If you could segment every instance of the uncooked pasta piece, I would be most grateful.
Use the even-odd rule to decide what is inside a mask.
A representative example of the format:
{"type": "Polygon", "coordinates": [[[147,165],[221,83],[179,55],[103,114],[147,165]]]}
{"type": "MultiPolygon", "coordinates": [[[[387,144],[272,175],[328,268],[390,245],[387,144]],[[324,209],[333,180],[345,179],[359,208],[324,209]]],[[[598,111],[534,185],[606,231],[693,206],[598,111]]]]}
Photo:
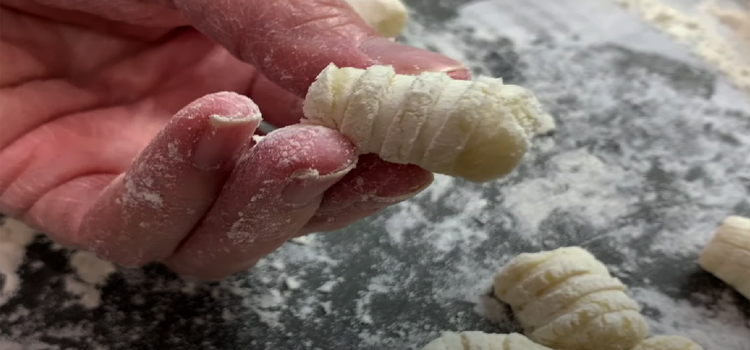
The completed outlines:
{"type": "Polygon", "coordinates": [[[490,334],[474,331],[460,333],[450,332],[446,332],[439,338],[434,340],[426,345],[422,350],[552,350],[544,346],[535,343],[522,335],[514,333],[510,334],[490,334]]]}
{"type": "Polygon", "coordinates": [[[645,340],[633,349],[631,350],[705,350],[701,346],[689,339],[679,336],[657,336],[645,340]]]}
{"type": "Polygon", "coordinates": [[[408,12],[406,6],[399,0],[345,0],[363,19],[369,25],[377,31],[382,36],[391,38],[399,36],[404,28],[408,19],[408,12]]]}
{"type": "Polygon", "coordinates": [[[504,176],[515,168],[526,154],[533,136],[552,127],[554,120],[543,111],[540,104],[531,92],[519,86],[506,85],[499,79],[480,77],[473,81],[453,80],[445,72],[425,72],[417,76],[396,74],[392,66],[373,66],[367,69],[339,68],[332,64],[323,70],[309,89],[304,103],[302,124],[321,125],[338,130],[352,141],[361,154],[374,153],[389,162],[418,165],[430,171],[459,177],[476,182],[485,182],[504,176]]]}
{"type": "Polygon", "coordinates": [[[627,287],[611,275],[605,265],[590,253],[579,247],[567,247],[550,251],[522,254],[512,260],[496,274],[494,281],[494,291],[497,298],[510,305],[524,332],[531,340],[555,349],[578,350],[629,350],[649,335],[649,325],[640,313],[640,305],[626,294],[627,287]]]}
{"type": "Polygon", "coordinates": [[[701,267],[734,288],[741,294],[750,300],[750,219],[738,216],[729,216],[719,228],[712,239],[703,250],[698,260],[701,267]]]}

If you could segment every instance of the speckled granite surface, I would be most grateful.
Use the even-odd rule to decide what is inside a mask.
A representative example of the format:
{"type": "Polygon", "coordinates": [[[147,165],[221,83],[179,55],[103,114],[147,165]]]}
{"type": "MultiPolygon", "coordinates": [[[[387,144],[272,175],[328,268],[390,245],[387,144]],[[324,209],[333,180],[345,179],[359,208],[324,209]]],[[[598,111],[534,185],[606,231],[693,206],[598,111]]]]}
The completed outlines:
{"type": "Polygon", "coordinates": [[[159,266],[116,272],[102,289],[100,306],[86,310],[75,293],[66,292],[66,277],[72,274],[68,259],[70,252],[39,238],[30,245],[20,275],[23,283],[16,297],[0,308],[0,349],[417,349],[444,330],[476,330],[504,332],[518,330],[510,315],[483,296],[496,269],[518,253],[578,244],[591,250],[630,286],[657,334],[682,334],[693,338],[709,350],[750,350],[750,303],[698,268],[696,257],[722,219],[731,214],[750,216],[750,98],[729,85],[725,79],[667,38],[604,0],[560,0],[541,8],[547,1],[496,0],[473,4],[460,0],[407,0],[418,15],[404,40],[465,60],[477,74],[489,74],[533,89],[559,122],[556,134],[538,139],[526,162],[509,178],[482,186],[440,177],[433,186],[417,198],[342,231],[290,243],[245,274],[219,284],[199,285],[182,282],[159,266]],[[482,317],[494,309],[495,321],[482,317]]]}

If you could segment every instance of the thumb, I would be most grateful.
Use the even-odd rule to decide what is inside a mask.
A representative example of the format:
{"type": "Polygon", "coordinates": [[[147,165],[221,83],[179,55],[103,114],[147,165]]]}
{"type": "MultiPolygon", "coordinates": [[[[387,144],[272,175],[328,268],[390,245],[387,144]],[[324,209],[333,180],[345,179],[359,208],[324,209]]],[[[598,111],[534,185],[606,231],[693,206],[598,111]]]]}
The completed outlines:
{"type": "Polygon", "coordinates": [[[320,72],[330,63],[343,67],[365,68],[376,64],[391,65],[400,73],[411,74],[423,71],[445,71],[457,78],[468,78],[469,74],[461,63],[440,54],[395,43],[380,36],[343,0],[172,0],[173,6],[187,18],[195,28],[227,48],[230,52],[244,61],[254,65],[270,80],[302,98],[311,84],[320,72]]]}

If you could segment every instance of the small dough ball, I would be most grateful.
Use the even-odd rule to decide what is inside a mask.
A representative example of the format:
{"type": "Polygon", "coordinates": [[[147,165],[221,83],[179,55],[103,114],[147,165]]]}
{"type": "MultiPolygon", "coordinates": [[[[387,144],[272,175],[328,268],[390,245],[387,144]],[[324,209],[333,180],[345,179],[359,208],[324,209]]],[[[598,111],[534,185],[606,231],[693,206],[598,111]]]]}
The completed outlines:
{"type": "Polygon", "coordinates": [[[645,340],[633,349],[631,350],[704,350],[701,346],[689,339],[679,336],[657,336],[645,340]]]}

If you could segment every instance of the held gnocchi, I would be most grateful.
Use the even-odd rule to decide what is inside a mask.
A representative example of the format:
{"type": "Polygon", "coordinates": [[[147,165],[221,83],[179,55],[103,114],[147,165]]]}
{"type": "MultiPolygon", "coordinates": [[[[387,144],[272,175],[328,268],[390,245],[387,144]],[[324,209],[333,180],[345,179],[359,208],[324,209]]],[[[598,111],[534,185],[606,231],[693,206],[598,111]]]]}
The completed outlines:
{"type": "Polygon", "coordinates": [[[704,350],[702,347],[691,340],[680,336],[657,336],[645,340],[633,349],[631,350],[704,350]]]}
{"type": "Polygon", "coordinates": [[[746,298],[750,299],[750,219],[738,216],[729,216],[719,228],[712,239],[703,250],[698,260],[701,267],[734,288],[746,298]]]}
{"type": "Polygon", "coordinates": [[[406,6],[399,0],[345,0],[362,18],[366,23],[378,32],[382,36],[391,38],[399,36],[404,28],[408,19],[408,14],[406,6]]]}
{"type": "Polygon", "coordinates": [[[535,343],[523,336],[515,333],[509,334],[490,334],[474,331],[460,333],[446,332],[439,338],[434,340],[426,345],[422,350],[552,350],[544,346],[535,343]]]}
{"type": "Polygon", "coordinates": [[[612,277],[607,268],[590,253],[580,247],[567,247],[545,252],[521,254],[506,265],[496,275],[494,281],[494,291],[497,298],[510,305],[524,332],[530,339],[552,348],[572,350],[630,350],[649,335],[649,325],[640,313],[640,306],[625,293],[627,287],[616,278],[612,277]]]}
{"type": "Polygon", "coordinates": [[[303,108],[302,124],[321,125],[338,130],[352,141],[361,154],[374,153],[387,161],[404,164],[416,164],[432,172],[461,177],[473,182],[485,182],[504,176],[513,170],[523,158],[534,135],[552,128],[555,122],[542,108],[535,96],[529,91],[519,86],[503,84],[501,79],[481,77],[474,81],[454,80],[445,73],[425,72],[417,76],[396,74],[392,66],[373,66],[367,69],[343,68],[330,64],[319,75],[308,91],[303,108]]]}

